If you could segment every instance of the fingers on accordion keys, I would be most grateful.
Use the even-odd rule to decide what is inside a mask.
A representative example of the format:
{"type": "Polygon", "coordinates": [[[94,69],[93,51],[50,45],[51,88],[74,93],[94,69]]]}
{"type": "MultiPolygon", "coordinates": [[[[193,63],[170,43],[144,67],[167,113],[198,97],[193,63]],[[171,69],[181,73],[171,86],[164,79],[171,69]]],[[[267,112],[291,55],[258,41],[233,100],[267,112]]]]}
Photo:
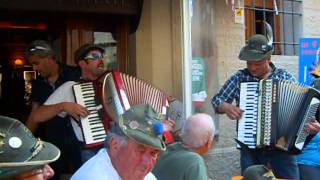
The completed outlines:
{"type": "Polygon", "coordinates": [[[96,105],[95,109],[98,110],[102,109],[103,107],[101,104],[97,106],[96,105]]]}

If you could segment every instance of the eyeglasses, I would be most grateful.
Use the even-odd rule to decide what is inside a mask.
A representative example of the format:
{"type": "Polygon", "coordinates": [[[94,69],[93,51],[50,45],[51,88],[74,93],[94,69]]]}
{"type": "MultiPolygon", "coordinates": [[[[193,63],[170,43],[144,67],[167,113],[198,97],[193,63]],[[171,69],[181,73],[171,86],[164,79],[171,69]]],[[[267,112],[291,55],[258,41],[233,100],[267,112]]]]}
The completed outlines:
{"type": "Polygon", "coordinates": [[[95,60],[104,58],[103,57],[103,54],[99,53],[91,53],[91,54],[87,56],[84,58],[86,60],[91,59],[95,60]]]}

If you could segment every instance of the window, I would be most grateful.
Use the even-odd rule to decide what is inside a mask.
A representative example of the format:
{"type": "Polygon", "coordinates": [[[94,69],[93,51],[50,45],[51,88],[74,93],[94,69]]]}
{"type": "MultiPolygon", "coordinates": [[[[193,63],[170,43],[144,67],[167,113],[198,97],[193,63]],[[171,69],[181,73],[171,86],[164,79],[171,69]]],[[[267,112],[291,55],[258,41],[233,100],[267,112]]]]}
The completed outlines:
{"type": "Polygon", "coordinates": [[[273,30],[274,46],[275,49],[274,54],[279,55],[297,55],[298,53],[299,37],[301,37],[302,31],[302,15],[301,11],[302,5],[302,0],[244,0],[245,17],[246,35],[246,39],[250,38],[253,34],[265,34],[264,21],[268,22],[272,26],[273,30]]]}

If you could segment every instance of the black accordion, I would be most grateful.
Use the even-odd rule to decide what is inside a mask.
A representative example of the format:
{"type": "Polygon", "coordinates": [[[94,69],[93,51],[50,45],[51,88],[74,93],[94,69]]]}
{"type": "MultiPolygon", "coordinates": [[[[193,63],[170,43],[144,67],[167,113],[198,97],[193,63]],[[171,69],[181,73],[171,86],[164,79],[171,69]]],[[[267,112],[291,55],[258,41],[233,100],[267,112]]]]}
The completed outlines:
{"type": "Polygon", "coordinates": [[[294,153],[299,152],[304,146],[306,138],[309,134],[304,131],[304,125],[309,121],[310,117],[314,117],[319,106],[320,102],[320,96],[319,91],[311,87],[285,80],[279,80],[269,79],[265,80],[260,80],[260,82],[247,82],[241,83],[240,94],[239,108],[245,111],[238,123],[237,128],[238,132],[237,136],[237,140],[241,142],[251,149],[267,147],[274,148],[294,153]]]}

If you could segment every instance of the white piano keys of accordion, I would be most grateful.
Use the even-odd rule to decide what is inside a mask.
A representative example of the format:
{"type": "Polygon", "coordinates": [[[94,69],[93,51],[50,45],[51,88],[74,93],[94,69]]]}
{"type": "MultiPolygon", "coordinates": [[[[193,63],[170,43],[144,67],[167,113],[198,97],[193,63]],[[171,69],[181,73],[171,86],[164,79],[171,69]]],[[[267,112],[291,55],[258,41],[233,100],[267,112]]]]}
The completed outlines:
{"type": "Polygon", "coordinates": [[[89,146],[93,144],[102,143],[104,140],[106,136],[106,131],[105,131],[103,123],[98,111],[102,108],[102,105],[98,105],[96,102],[95,98],[95,94],[94,87],[92,82],[88,82],[88,83],[77,84],[73,86],[73,88],[76,100],[77,103],[87,108],[90,113],[87,117],[81,117],[80,121],[84,139],[85,143],[89,146]]]}
{"type": "Polygon", "coordinates": [[[238,128],[237,139],[248,146],[250,148],[255,148],[256,146],[256,141],[257,119],[257,114],[258,98],[258,94],[257,90],[259,85],[258,82],[248,82],[244,83],[241,83],[240,91],[240,95],[239,108],[243,110],[245,110],[244,111],[241,118],[238,122],[238,128]]]}

